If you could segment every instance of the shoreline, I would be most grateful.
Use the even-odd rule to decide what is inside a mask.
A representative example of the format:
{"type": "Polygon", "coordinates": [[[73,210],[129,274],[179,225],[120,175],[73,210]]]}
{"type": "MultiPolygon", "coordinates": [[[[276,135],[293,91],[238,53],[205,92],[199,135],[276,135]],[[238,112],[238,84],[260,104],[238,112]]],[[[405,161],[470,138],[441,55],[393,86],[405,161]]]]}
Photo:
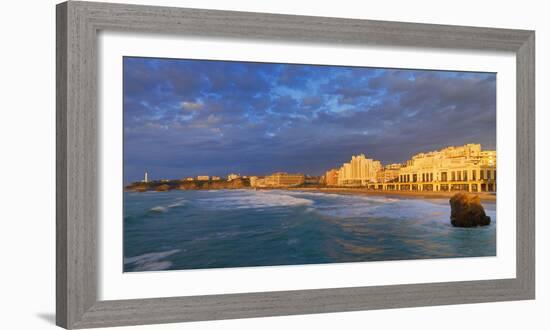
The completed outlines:
{"type": "MultiPolygon", "coordinates": [[[[386,190],[382,191],[374,190],[370,190],[359,188],[331,187],[324,188],[320,187],[309,188],[305,187],[297,188],[277,188],[278,190],[301,191],[338,194],[345,195],[381,196],[394,196],[419,199],[448,199],[459,192],[441,192],[419,191],[400,191],[386,190]]],[[[466,192],[466,194],[479,196],[480,200],[487,201],[496,201],[496,194],[484,193],[478,193],[466,192]]],[[[274,189],[265,189],[268,190],[276,190],[274,189]]]]}
{"type": "MultiPolygon", "coordinates": [[[[444,192],[440,191],[436,192],[430,191],[413,191],[383,190],[371,190],[364,188],[336,187],[279,187],[275,188],[265,187],[260,188],[242,187],[229,188],[227,187],[211,187],[188,189],[181,189],[170,187],[166,189],[147,189],[141,190],[124,188],[124,192],[139,192],[154,191],[159,192],[175,190],[183,190],[181,191],[192,190],[200,191],[209,190],[232,190],[236,189],[255,190],[277,190],[298,191],[324,193],[328,193],[344,195],[379,196],[388,196],[417,199],[449,199],[458,192],[444,192]]],[[[480,192],[481,193],[465,192],[466,194],[479,196],[480,200],[485,201],[496,201],[496,194],[480,192]]]]}

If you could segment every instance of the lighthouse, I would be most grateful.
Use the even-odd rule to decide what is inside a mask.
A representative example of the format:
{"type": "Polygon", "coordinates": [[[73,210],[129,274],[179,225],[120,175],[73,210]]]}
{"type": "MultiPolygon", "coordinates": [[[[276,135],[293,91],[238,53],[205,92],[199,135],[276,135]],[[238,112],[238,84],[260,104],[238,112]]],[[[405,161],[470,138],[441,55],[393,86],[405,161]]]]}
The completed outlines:
{"type": "Polygon", "coordinates": [[[148,175],[147,171],[145,171],[144,176],[143,182],[146,183],[148,182],[148,175]]]}

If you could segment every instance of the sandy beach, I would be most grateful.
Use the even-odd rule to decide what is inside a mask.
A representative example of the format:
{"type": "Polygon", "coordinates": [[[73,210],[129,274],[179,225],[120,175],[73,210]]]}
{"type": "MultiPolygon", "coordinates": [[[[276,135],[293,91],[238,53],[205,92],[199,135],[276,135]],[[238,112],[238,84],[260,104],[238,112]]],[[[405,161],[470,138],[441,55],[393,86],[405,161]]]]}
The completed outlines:
{"type": "MultiPolygon", "coordinates": [[[[329,193],[337,194],[356,195],[386,196],[397,196],[407,198],[421,198],[432,199],[436,198],[444,199],[448,199],[458,192],[448,192],[416,191],[397,191],[387,190],[383,191],[375,190],[370,190],[362,188],[327,187],[316,187],[310,188],[302,187],[300,188],[278,188],[280,189],[295,190],[312,192],[329,193]]],[[[496,201],[496,194],[490,193],[468,193],[471,194],[475,194],[479,196],[481,200],[490,201],[496,201]]]]}

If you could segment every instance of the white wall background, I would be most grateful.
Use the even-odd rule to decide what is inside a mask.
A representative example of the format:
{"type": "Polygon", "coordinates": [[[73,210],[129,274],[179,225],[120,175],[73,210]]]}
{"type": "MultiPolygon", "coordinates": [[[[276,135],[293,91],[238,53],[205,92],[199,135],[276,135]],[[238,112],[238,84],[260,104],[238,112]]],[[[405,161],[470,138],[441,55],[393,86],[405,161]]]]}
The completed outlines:
{"type": "MultiPolygon", "coordinates": [[[[54,329],[55,305],[55,30],[55,1],[27,0],[6,2],[0,12],[2,44],[0,67],[1,112],[0,129],[0,178],[2,185],[0,192],[0,220],[2,231],[0,242],[0,303],[5,311],[0,319],[0,329],[54,329]]],[[[279,0],[275,1],[231,0],[134,1],[109,1],[189,7],[357,18],[527,29],[536,30],[537,48],[537,295],[536,301],[495,303],[297,316],[134,327],[145,329],[276,329],[284,328],[351,329],[375,328],[394,329],[490,329],[548,329],[550,325],[550,280],[550,240],[546,236],[550,233],[544,206],[548,193],[541,188],[550,182],[544,166],[550,159],[545,141],[550,139],[548,125],[550,102],[550,77],[550,22],[544,1],[525,0],[512,2],[468,0],[454,1],[360,1],[343,0],[326,2],[314,1],[279,0]]]]}

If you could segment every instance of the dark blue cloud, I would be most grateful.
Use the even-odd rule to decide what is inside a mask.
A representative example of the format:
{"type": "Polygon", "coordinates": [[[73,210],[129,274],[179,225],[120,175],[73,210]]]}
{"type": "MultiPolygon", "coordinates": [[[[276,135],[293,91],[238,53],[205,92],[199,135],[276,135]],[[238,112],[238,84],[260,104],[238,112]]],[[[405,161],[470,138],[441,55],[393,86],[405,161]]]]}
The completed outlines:
{"type": "Polygon", "coordinates": [[[438,149],[445,146],[476,142],[487,148],[496,148],[496,74],[477,73],[301,65],[192,60],[159,59],[124,57],[124,160],[125,182],[138,180],[147,169],[153,178],[175,178],[200,174],[223,175],[232,172],[261,175],[281,170],[318,174],[349,159],[352,154],[363,153],[386,162],[401,162],[418,152],[438,149]]]}

